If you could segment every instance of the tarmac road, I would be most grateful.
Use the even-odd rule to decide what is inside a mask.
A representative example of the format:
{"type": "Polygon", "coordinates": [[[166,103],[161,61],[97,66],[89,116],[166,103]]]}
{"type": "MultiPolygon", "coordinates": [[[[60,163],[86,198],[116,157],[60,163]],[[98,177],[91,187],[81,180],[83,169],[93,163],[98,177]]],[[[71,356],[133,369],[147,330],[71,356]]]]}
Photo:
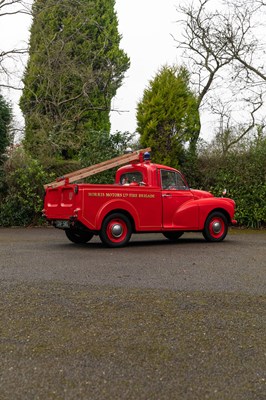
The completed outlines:
{"type": "Polygon", "coordinates": [[[264,400],[266,391],[266,232],[231,232],[223,243],[206,243],[200,234],[186,234],[175,244],[171,244],[161,234],[134,235],[127,247],[119,249],[104,248],[97,237],[86,245],[76,245],[69,242],[62,231],[49,228],[4,229],[0,230],[0,307],[2,316],[0,324],[0,349],[2,361],[0,367],[0,399],[167,399],[229,399],[264,400]]]}
{"type": "Polygon", "coordinates": [[[207,243],[200,234],[189,233],[180,238],[178,243],[172,244],[160,234],[133,235],[131,241],[127,247],[119,249],[104,248],[97,237],[87,244],[79,245],[69,242],[63,231],[52,228],[30,228],[26,229],[0,229],[0,245],[1,257],[0,266],[2,279],[21,282],[53,281],[67,283],[98,285],[109,285],[119,287],[146,288],[159,288],[192,291],[213,291],[232,292],[236,291],[253,294],[265,294],[266,288],[265,272],[266,268],[266,233],[232,233],[223,243],[207,243]]]}

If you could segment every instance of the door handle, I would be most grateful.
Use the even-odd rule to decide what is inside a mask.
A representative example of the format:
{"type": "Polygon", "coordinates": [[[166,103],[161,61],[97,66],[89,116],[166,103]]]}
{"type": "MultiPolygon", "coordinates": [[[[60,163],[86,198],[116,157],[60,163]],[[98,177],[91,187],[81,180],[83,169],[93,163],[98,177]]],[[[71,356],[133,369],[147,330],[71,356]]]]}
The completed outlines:
{"type": "Polygon", "coordinates": [[[162,197],[172,197],[172,195],[170,194],[162,194],[162,197]]]}

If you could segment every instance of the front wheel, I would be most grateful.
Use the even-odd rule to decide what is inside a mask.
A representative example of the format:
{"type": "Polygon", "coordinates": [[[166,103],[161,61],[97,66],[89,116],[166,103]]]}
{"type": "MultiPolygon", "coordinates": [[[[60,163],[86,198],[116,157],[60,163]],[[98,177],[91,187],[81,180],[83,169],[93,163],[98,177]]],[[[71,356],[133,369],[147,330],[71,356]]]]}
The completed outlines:
{"type": "Polygon", "coordinates": [[[228,222],[226,216],[222,213],[217,211],[210,214],[207,218],[205,222],[203,233],[204,238],[208,241],[213,242],[218,242],[222,241],[226,237],[228,230],[228,222]]]}
{"type": "Polygon", "coordinates": [[[173,242],[177,242],[178,240],[184,233],[183,231],[176,231],[174,232],[163,232],[163,234],[169,241],[173,242]]]}
{"type": "Polygon", "coordinates": [[[103,222],[101,230],[99,235],[102,242],[109,247],[121,247],[126,245],[129,241],[131,237],[132,231],[132,226],[130,221],[128,217],[120,213],[115,213],[106,217],[103,222]]]}
{"type": "Polygon", "coordinates": [[[81,231],[70,229],[66,229],[65,232],[66,235],[69,240],[74,243],[86,243],[92,239],[93,235],[93,233],[89,232],[81,231]]]}

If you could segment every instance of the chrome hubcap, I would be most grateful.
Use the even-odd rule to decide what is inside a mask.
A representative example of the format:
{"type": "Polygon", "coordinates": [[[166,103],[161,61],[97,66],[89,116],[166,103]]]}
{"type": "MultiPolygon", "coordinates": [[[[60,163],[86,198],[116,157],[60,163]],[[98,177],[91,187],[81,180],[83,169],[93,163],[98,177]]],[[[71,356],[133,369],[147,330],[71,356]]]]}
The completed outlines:
{"type": "Polygon", "coordinates": [[[213,223],[212,228],[214,233],[217,234],[221,231],[222,227],[221,223],[217,221],[213,223]]]}
{"type": "Polygon", "coordinates": [[[116,223],[112,226],[111,231],[113,237],[117,238],[121,237],[123,233],[123,229],[121,225],[116,223]]]}

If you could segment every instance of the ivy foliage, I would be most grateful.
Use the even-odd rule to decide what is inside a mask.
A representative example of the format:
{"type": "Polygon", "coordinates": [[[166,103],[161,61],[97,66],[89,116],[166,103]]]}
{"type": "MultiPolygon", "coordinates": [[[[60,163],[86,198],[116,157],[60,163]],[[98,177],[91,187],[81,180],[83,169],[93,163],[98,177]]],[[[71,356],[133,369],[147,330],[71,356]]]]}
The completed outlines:
{"type": "Polygon", "coordinates": [[[33,5],[33,19],[30,42],[29,59],[24,78],[24,90],[20,101],[20,105],[24,115],[26,124],[25,147],[35,158],[42,160],[46,157],[57,157],[65,159],[71,159],[75,158],[84,144],[85,137],[89,130],[104,131],[109,132],[110,128],[109,114],[112,100],[121,84],[125,73],[129,66],[129,60],[126,54],[119,47],[121,37],[118,32],[118,23],[116,14],[114,10],[115,0],[96,0],[92,1],[84,0],[36,0],[33,5]]]}
{"type": "Polygon", "coordinates": [[[185,152],[185,143],[193,144],[197,140],[200,129],[200,123],[197,98],[189,87],[189,76],[188,72],[185,68],[164,66],[159,71],[144,92],[142,100],[138,103],[137,110],[137,130],[140,135],[140,142],[143,147],[151,146],[153,153],[153,160],[159,163],[178,167],[184,158],[185,152]]]}

